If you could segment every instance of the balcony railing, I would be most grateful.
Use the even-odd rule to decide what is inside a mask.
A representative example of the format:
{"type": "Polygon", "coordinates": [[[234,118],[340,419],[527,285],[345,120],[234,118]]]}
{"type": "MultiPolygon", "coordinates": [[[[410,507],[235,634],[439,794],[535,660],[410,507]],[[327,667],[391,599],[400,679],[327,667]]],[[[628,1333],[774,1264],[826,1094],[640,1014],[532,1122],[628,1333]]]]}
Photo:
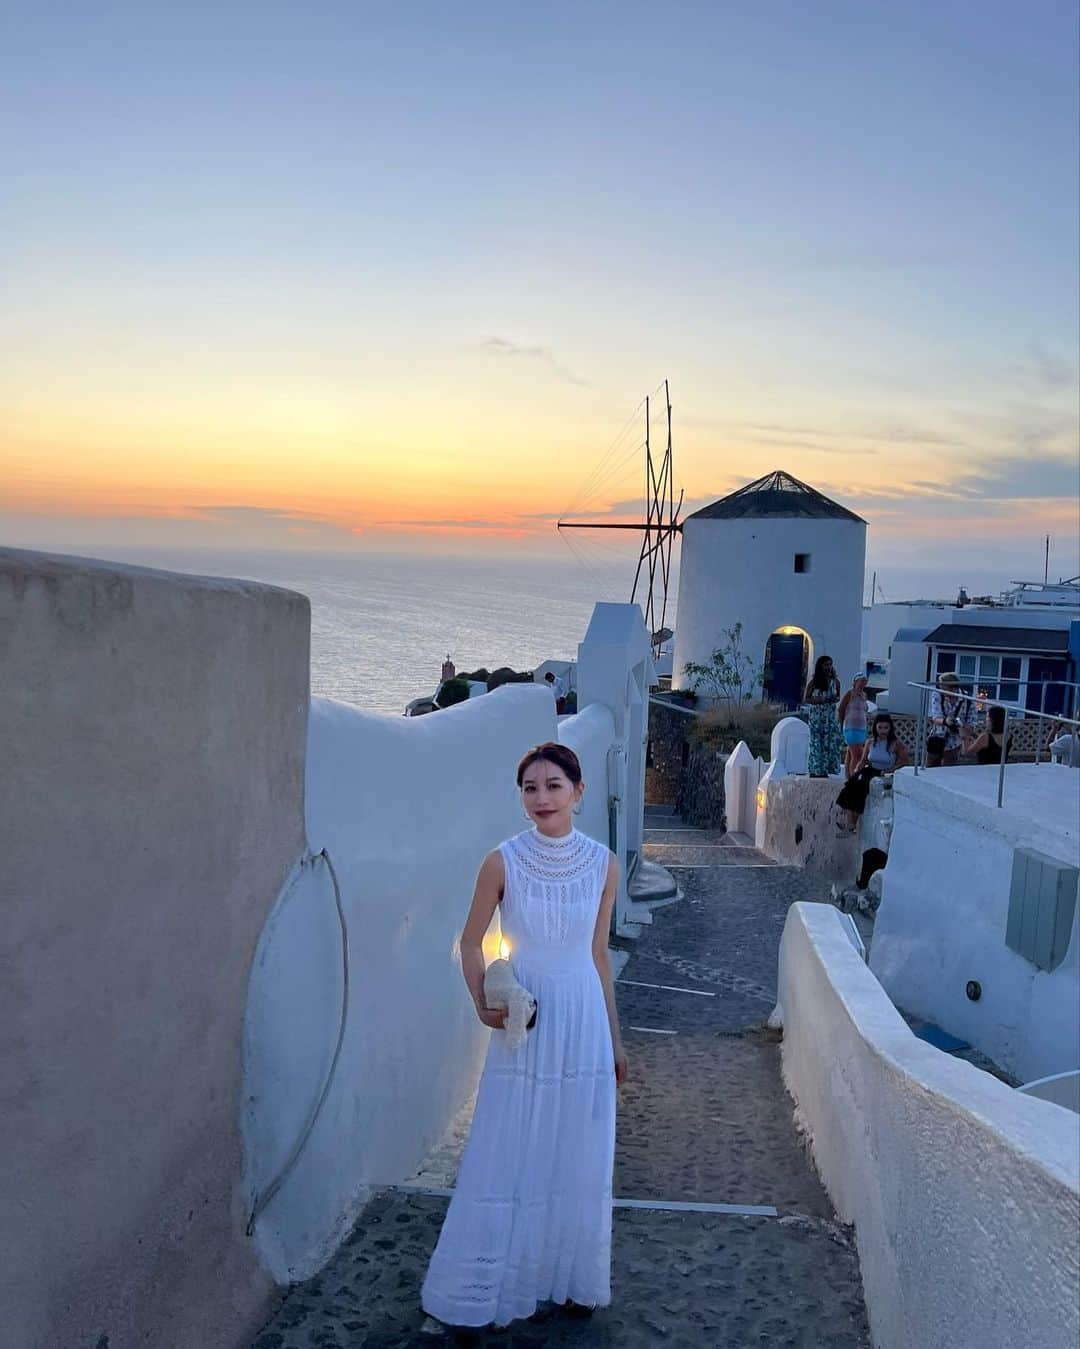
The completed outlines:
{"type": "MultiPolygon", "coordinates": [[[[1020,723],[1034,719],[1038,722],[1035,739],[1035,762],[1040,763],[1046,737],[1044,729],[1047,725],[1071,728],[1072,734],[1080,734],[1080,717],[1045,712],[1047,688],[1063,688],[1062,705],[1080,713],[1080,683],[1057,680],[1016,681],[1023,687],[1025,700],[1029,686],[1040,688],[1040,710],[1012,707],[1002,704],[1005,714],[1001,758],[998,777],[997,806],[1003,806],[1010,731],[1020,723]]],[[[920,690],[920,710],[917,718],[914,772],[919,775],[926,749],[930,694],[944,691],[937,685],[909,680],[909,686],[920,690]]],[[[973,704],[982,712],[990,703],[983,690],[972,693],[950,688],[947,696],[973,704]]]]}

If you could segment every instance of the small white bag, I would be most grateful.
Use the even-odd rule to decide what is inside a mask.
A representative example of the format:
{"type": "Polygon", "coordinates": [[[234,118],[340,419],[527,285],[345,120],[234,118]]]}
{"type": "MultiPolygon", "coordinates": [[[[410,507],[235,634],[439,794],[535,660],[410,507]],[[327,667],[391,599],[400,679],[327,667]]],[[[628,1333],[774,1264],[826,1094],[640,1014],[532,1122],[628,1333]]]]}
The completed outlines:
{"type": "Polygon", "coordinates": [[[492,962],[486,969],[484,983],[484,996],[486,1007],[494,1009],[506,1009],[508,1014],[505,1025],[508,1049],[515,1052],[524,1042],[527,1030],[535,1024],[538,1003],[518,982],[509,961],[500,958],[492,962]]]}

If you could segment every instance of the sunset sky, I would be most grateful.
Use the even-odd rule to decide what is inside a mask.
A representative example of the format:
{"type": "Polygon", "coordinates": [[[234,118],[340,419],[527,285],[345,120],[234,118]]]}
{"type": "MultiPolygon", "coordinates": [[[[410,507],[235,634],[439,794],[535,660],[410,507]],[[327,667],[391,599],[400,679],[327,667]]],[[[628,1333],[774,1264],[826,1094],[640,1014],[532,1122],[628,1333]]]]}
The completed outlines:
{"type": "Polygon", "coordinates": [[[777,466],[807,480],[868,518],[872,566],[906,558],[951,577],[959,567],[1041,576],[1041,535],[1054,535],[1051,572],[1074,575],[1078,562],[1078,25],[1073,0],[656,4],[83,3],[7,5],[2,51],[4,323],[0,327],[0,543],[107,555],[112,546],[563,552],[551,521],[575,506],[587,515],[636,511],[642,475],[640,413],[590,496],[586,483],[644,394],[671,380],[678,475],[692,509],[777,466]]]}

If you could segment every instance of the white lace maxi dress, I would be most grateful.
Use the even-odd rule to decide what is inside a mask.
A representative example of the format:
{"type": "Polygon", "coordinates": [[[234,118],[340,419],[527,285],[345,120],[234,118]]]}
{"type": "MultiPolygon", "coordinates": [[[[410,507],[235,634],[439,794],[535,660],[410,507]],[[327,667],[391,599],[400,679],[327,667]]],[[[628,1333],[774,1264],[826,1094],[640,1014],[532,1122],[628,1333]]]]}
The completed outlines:
{"type": "Polygon", "coordinates": [[[472,1126],[453,1197],[422,1290],[423,1309],[444,1323],[466,1326],[502,1324],[531,1315],[541,1301],[609,1304],[615,1109],[613,1050],[603,991],[590,949],[610,855],[605,847],[577,831],[553,840],[530,828],[500,846],[506,871],[500,919],[517,979],[538,999],[537,1023],[517,1053],[508,1052],[503,1032],[492,1033],[472,1126]]]}

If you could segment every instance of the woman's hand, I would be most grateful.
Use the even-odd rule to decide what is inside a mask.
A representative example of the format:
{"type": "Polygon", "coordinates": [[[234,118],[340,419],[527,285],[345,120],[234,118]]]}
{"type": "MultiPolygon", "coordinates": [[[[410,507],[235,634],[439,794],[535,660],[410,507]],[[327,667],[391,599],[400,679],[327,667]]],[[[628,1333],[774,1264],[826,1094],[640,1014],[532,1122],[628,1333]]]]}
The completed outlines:
{"type": "Polygon", "coordinates": [[[479,1018],[484,1025],[495,1030],[505,1029],[505,1022],[508,1014],[507,1009],[496,1009],[478,1005],[476,1010],[479,1018]]]}
{"type": "Polygon", "coordinates": [[[614,1052],[614,1057],[615,1077],[617,1086],[623,1085],[628,1079],[629,1072],[628,1065],[628,1060],[624,1049],[621,1044],[615,1047],[614,1052]]]}

